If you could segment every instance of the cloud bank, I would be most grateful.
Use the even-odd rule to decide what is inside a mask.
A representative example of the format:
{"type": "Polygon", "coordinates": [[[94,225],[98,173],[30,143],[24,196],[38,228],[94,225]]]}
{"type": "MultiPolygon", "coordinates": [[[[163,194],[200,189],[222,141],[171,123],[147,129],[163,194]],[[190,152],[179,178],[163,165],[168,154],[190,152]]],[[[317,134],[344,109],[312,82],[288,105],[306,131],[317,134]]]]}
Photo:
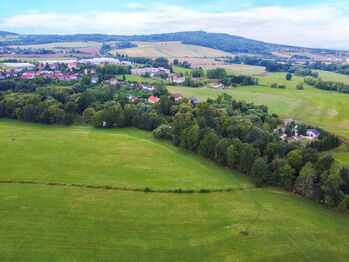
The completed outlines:
{"type": "Polygon", "coordinates": [[[146,10],[135,4],[129,4],[130,8],[134,9],[127,12],[92,12],[85,14],[68,15],[53,13],[30,13],[6,18],[0,21],[0,28],[28,34],[37,33],[56,33],[60,34],[81,33],[133,34],[143,34],[201,30],[212,32],[227,33],[268,42],[311,47],[336,48],[342,48],[349,49],[349,17],[344,10],[334,6],[323,5],[319,6],[290,8],[275,6],[256,8],[235,12],[224,12],[218,13],[197,11],[177,6],[168,6],[157,4],[146,10]]]}

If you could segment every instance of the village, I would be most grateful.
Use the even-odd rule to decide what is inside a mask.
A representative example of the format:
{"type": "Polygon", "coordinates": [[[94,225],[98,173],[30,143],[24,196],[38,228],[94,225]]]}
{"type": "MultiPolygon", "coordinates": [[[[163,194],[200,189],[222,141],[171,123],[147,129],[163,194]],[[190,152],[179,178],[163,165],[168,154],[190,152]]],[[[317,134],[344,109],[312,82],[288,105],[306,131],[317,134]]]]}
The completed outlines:
{"type": "MultiPolygon", "coordinates": [[[[115,65],[129,67],[129,73],[136,76],[139,76],[143,79],[150,79],[167,83],[173,85],[181,85],[186,81],[186,77],[181,74],[175,74],[169,69],[162,67],[144,67],[128,61],[120,61],[119,59],[107,57],[97,57],[92,59],[70,60],[55,60],[39,61],[31,63],[27,62],[5,62],[0,68],[0,80],[14,79],[28,81],[40,78],[48,80],[52,83],[65,82],[73,84],[81,80],[85,76],[90,76],[90,85],[102,84],[130,86],[128,87],[137,89],[150,94],[146,100],[150,103],[158,103],[161,99],[151,94],[155,89],[154,85],[150,84],[146,81],[129,81],[117,79],[116,75],[108,79],[100,79],[98,75],[97,68],[104,65],[115,65]]],[[[226,86],[219,82],[212,82],[210,83],[205,83],[204,88],[226,89],[232,86],[226,86]]],[[[171,98],[177,101],[184,97],[179,93],[175,93],[167,95],[171,98]]],[[[128,98],[133,101],[144,98],[131,95],[128,98]]],[[[189,97],[194,104],[199,102],[199,99],[195,97],[189,97]]],[[[197,81],[196,77],[191,79],[197,81]]]]}

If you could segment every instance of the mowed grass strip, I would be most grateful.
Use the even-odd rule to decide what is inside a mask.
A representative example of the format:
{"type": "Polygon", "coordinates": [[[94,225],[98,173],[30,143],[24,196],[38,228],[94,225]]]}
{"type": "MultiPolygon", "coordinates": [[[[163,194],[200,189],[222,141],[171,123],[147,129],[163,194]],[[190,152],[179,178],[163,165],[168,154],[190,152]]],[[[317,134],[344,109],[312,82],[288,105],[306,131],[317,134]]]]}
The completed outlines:
{"type": "Polygon", "coordinates": [[[346,261],[349,255],[349,229],[348,216],[329,210],[313,202],[281,192],[264,189],[257,189],[207,194],[166,194],[142,193],[46,186],[42,185],[28,185],[0,184],[0,261],[7,261],[286,261],[346,261]]]}
{"type": "Polygon", "coordinates": [[[166,141],[154,139],[150,132],[141,131],[136,129],[116,129],[102,130],[89,127],[60,127],[35,124],[6,120],[0,120],[0,180],[11,180],[66,183],[71,184],[83,184],[99,186],[107,185],[124,188],[150,188],[154,190],[195,189],[217,189],[238,188],[250,185],[249,181],[237,172],[217,165],[204,159],[193,153],[186,152],[166,141]]]}

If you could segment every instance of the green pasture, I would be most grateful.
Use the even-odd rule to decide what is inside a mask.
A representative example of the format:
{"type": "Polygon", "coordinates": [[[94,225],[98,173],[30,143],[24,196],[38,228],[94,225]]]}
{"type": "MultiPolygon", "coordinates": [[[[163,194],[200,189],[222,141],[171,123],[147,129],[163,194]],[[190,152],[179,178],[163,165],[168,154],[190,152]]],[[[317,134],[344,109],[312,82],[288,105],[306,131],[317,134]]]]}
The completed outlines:
{"type": "Polygon", "coordinates": [[[257,189],[244,177],[238,173],[218,166],[191,153],[186,152],[165,141],[154,139],[150,133],[133,129],[94,129],[90,127],[70,127],[48,126],[0,119],[0,181],[32,181],[44,184],[0,183],[0,261],[297,261],[345,261],[349,256],[349,217],[306,199],[271,188],[257,189]],[[204,193],[165,193],[86,188],[69,185],[74,183],[92,185],[111,185],[128,188],[175,189],[233,188],[230,192],[204,193]],[[68,185],[59,186],[51,183],[64,183],[68,185]]]}
{"type": "Polygon", "coordinates": [[[257,104],[263,104],[268,106],[270,112],[279,114],[280,117],[284,118],[289,117],[308,124],[316,125],[343,136],[349,139],[349,95],[337,92],[316,89],[312,86],[304,85],[305,90],[297,90],[296,85],[303,81],[303,77],[299,77],[293,76],[291,81],[284,80],[286,73],[271,73],[266,76],[258,76],[259,84],[265,86],[243,86],[236,88],[224,90],[220,89],[199,88],[175,87],[168,86],[169,92],[178,92],[185,96],[196,96],[201,100],[205,100],[209,97],[214,98],[225,92],[231,95],[238,100],[243,100],[257,104]],[[286,89],[273,88],[269,87],[272,83],[285,84],[286,89]]]}

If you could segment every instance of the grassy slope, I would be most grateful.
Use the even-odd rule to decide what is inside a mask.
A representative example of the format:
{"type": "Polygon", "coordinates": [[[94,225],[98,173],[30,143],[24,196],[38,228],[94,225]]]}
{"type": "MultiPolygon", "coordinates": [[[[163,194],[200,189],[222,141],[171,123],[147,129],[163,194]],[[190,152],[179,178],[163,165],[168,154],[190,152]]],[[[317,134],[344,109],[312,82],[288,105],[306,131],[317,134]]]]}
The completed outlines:
{"type": "MultiPolygon", "coordinates": [[[[155,261],[344,261],[349,255],[349,227],[348,216],[337,213],[310,201],[271,189],[258,189],[236,190],[224,193],[196,194],[171,194],[115,191],[110,190],[21,184],[0,184],[0,261],[7,261],[155,261]],[[248,236],[241,235],[240,231],[248,231],[248,236]]],[[[213,187],[249,185],[246,179],[233,172],[215,166],[189,153],[184,152],[166,142],[153,139],[149,133],[133,129],[113,130],[96,130],[86,127],[56,127],[1,120],[0,139],[1,179],[20,179],[82,183],[126,185],[130,187],[152,185],[157,188],[192,187],[213,187]],[[174,180],[169,177],[174,173],[179,178],[174,180]]]]}
{"type": "Polygon", "coordinates": [[[130,56],[141,57],[212,57],[231,56],[232,54],[228,53],[218,50],[199,46],[182,44],[178,42],[137,42],[137,47],[133,48],[114,50],[110,52],[115,55],[116,51],[120,54],[124,54],[130,56]]]}
{"type": "Polygon", "coordinates": [[[155,140],[149,132],[145,132],[134,129],[110,130],[100,130],[89,127],[78,127],[72,128],[54,127],[2,120],[0,132],[1,141],[0,152],[0,179],[31,180],[36,181],[74,183],[97,185],[109,185],[134,188],[170,189],[221,188],[238,187],[249,184],[242,176],[233,176],[233,172],[224,168],[218,168],[214,165],[199,158],[196,154],[184,152],[165,141],[155,140]]]}
{"type": "Polygon", "coordinates": [[[334,132],[349,138],[349,123],[348,119],[349,113],[349,107],[347,106],[349,99],[349,95],[336,92],[321,90],[305,85],[305,90],[296,90],[297,83],[302,82],[303,78],[294,76],[291,81],[285,81],[285,73],[272,73],[265,77],[259,77],[260,84],[269,85],[275,82],[281,84],[286,84],[287,89],[274,89],[267,86],[254,86],[240,87],[229,90],[221,90],[202,88],[191,88],[169,87],[170,92],[179,92],[186,96],[196,96],[200,99],[205,99],[208,97],[215,97],[219,94],[226,92],[239,100],[243,100],[260,104],[266,104],[269,108],[270,112],[276,113],[283,117],[291,117],[299,121],[320,126],[334,132]]]}

